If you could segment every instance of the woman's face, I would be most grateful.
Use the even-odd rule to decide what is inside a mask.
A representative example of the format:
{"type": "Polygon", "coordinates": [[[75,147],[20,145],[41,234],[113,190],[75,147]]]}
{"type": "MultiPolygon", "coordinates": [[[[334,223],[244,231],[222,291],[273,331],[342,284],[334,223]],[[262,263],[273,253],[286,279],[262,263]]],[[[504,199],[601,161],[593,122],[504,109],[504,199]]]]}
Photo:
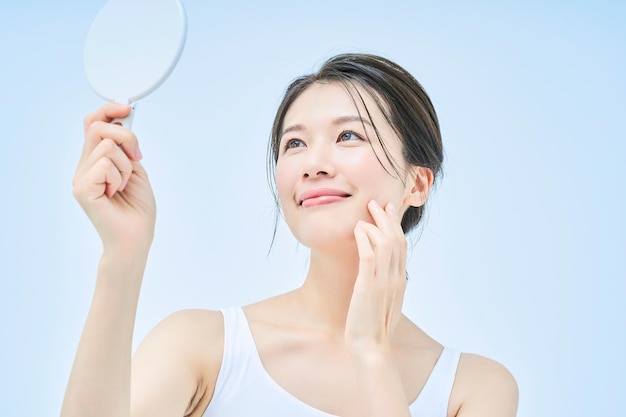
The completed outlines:
{"type": "Polygon", "coordinates": [[[359,91],[367,106],[366,111],[356,91],[352,91],[353,99],[343,85],[338,83],[315,83],[304,91],[292,104],[285,115],[276,170],[276,184],[285,219],[295,237],[306,246],[314,248],[354,241],[353,229],[360,219],[373,223],[366,204],[373,198],[383,207],[391,201],[401,214],[408,206],[410,190],[415,180],[405,173],[401,142],[372,98],[359,87],[359,91]],[[378,141],[373,125],[377,128],[388,154],[396,161],[401,177],[397,174],[378,141]]]}

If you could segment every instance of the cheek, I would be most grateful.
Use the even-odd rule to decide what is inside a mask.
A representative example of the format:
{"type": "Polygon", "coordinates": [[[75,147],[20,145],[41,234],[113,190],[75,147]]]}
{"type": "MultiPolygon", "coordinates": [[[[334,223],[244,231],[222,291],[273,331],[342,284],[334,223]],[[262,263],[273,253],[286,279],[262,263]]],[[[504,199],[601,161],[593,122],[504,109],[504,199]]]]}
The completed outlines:
{"type": "MultiPolygon", "coordinates": [[[[353,170],[354,175],[360,177],[361,188],[368,199],[374,199],[383,205],[392,202],[397,206],[402,200],[405,186],[395,172],[393,167],[386,163],[384,168],[374,154],[364,163],[355,166],[353,170]]],[[[383,163],[387,162],[385,154],[380,157],[383,163]]]]}
{"type": "Polygon", "coordinates": [[[293,193],[294,181],[295,176],[294,176],[287,163],[283,162],[279,160],[276,165],[275,172],[275,180],[276,188],[281,205],[283,205],[286,197],[287,198],[293,193]]]}
{"type": "Polygon", "coordinates": [[[373,189],[383,186],[383,184],[387,184],[393,179],[387,172],[373,153],[369,152],[353,157],[348,160],[349,164],[347,166],[354,178],[359,180],[362,186],[373,189]]]}

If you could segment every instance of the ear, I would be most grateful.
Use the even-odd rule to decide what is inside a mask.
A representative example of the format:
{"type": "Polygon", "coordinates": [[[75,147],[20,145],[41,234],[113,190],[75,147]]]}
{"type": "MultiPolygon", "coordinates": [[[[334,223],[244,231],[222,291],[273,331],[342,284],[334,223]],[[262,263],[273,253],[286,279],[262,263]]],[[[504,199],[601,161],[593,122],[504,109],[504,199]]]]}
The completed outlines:
{"type": "Polygon", "coordinates": [[[430,168],[418,166],[412,168],[411,173],[409,176],[409,182],[407,182],[408,194],[405,198],[404,203],[409,206],[418,207],[423,206],[427,200],[434,180],[434,176],[430,168]]]}

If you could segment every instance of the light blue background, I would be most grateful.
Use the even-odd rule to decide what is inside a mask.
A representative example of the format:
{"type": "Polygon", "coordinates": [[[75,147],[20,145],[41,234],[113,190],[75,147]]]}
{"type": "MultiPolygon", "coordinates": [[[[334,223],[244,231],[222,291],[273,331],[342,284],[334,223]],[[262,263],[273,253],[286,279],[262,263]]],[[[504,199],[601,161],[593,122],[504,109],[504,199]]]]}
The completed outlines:
{"type": "MultiPolygon", "coordinates": [[[[382,54],[404,66],[423,83],[438,110],[446,149],[445,177],[431,200],[427,226],[411,254],[405,312],[441,343],[498,359],[515,374],[520,387],[519,417],[620,415],[626,386],[626,284],[626,247],[624,214],[626,75],[625,3],[607,1],[439,1],[345,1],[223,2],[185,0],[189,22],[188,43],[177,69],[159,90],[139,103],[134,124],[158,200],[158,225],[138,312],[136,341],[170,312],[189,307],[216,308],[253,301],[298,286],[306,269],[306,254],[281,223],[275,248],[266,258],[273,222],[273,204],[266,184],[265,149],[274,111],[288,82],[338,51],[362,51],[382,54]]],[[[82,116],[103,103],[88,87],[81,68],[84,37],[103,1],[14,2],[0,6],[0,200],[0,325],[2,341],[0,361],[0,416],[41,416],[58,414],[71,364],[90,300],[100,248],[96,234],[71,195],[71,181],[82,144],[82,116]]]]}

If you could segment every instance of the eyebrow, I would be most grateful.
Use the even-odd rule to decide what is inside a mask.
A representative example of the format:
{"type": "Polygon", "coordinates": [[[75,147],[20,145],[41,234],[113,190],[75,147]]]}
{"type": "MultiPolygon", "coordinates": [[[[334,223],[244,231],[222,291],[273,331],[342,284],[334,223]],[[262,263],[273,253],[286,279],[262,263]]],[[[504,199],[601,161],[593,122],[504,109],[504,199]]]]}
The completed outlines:
{"type": "MultiPolygon", "coordinates": [[[[334,119],[332,122],[333,125],[339,125],[352,122],[357,122],[368,125],[372,128],[372,124],[370,121],[359,116],[349,115],[351,116],[344,116],[334,119]]],[[[297,131],[301,131],[306,130],[303,124],[296,124],[287,127],[281,132],[281,137],[290,132],[297,131]]]]}

